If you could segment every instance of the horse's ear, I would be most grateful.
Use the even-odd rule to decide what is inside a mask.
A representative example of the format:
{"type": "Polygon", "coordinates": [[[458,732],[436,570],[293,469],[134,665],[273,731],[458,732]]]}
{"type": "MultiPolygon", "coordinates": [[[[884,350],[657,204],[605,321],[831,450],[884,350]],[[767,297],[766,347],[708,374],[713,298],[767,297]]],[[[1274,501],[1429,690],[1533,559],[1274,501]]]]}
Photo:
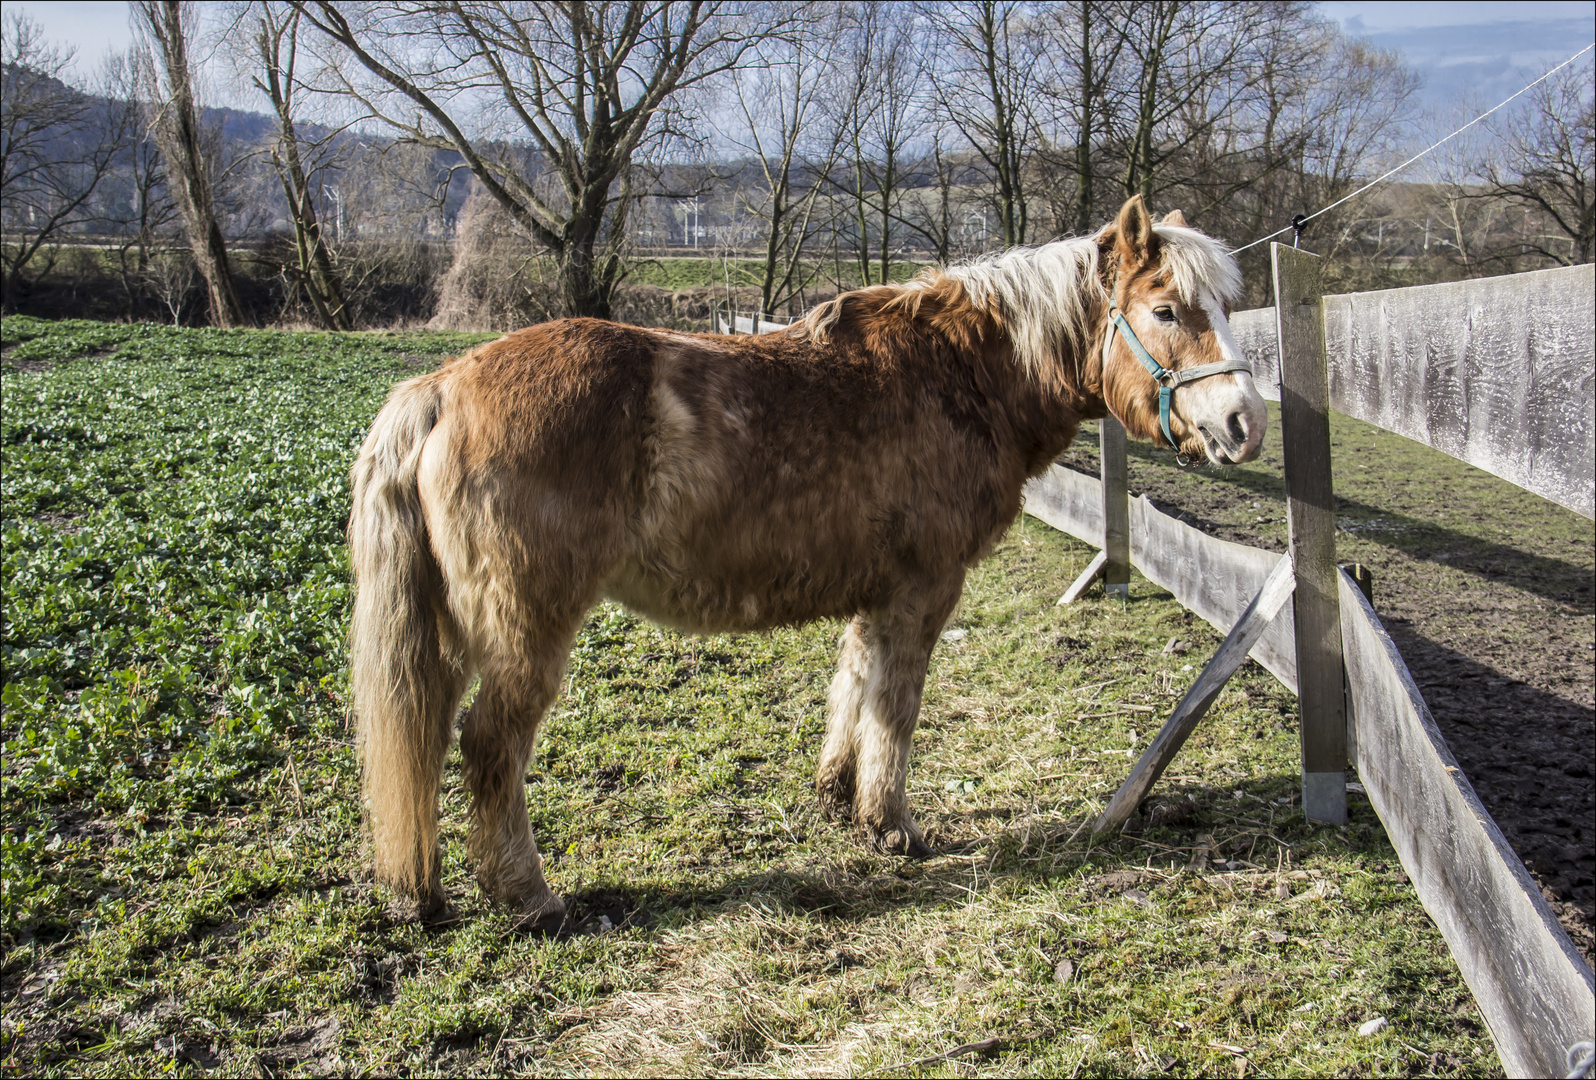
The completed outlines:
{"type": "Polygon", "coordinates": [[[1150,261],[1153,254],[1154,237],[1151,219],[1142,196],[1138,194],[1125,201],[1114,226],[1115,246],[1122,266],[1128,269],[1140,267],[1150,261]]]}
{"type": "Polygon", "coordinates": [[[1181,210],[1176,209],[1168,213],[1159,223],[1164,224],[1185,227],[1189,226],[1181,210]]]}

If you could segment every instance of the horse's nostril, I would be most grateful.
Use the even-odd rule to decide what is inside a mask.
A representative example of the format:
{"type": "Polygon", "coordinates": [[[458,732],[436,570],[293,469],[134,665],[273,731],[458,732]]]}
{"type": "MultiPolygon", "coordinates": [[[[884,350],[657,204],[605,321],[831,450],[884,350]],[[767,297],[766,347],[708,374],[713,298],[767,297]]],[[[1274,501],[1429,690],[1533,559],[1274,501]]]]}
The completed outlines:
{"type": "Polygon", "coordinates": [[[1231,414],[1228,420],[1228,429],[1235,442],[1243,444],[1247,441],[1247,428],[1239,411],[1231,414]]]}

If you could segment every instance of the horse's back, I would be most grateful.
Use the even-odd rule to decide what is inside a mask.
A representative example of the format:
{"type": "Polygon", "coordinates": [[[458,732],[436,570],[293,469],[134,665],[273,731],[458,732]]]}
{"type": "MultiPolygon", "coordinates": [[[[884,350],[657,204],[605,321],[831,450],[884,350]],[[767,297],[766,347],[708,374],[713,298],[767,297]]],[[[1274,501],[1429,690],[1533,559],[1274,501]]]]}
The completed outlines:
{"type": "Polygon", "coordinates": [[[566,581],[588,601],[600,591],[664,622],[692,629],[754,629],[868,610],[909,576],[944,577],[978,552],[1013,514],[999,490],[1010,486],[981,443],[949,417],[946,388],[931,384],[927,373],[864,350],[827,348],[784,334],[731,337],[681,334],[581,319],[542,324],[509,335],[449,364],[446,406],[423,467],[431,519],[450,517],[463,552],[458,571],[481,564],[484,545],[500,548],[531,575],[566,581]]]}

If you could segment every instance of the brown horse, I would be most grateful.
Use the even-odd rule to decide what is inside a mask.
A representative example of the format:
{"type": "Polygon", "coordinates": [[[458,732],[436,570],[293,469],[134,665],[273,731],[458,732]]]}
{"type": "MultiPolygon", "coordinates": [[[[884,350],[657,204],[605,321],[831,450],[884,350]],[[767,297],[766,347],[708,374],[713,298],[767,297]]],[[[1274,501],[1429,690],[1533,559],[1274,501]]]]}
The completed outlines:
{"type": "Polygon", "coordinates": [[[524,779],[538,728],[555,696],[573,639],[590,607],[602,596],[686,632],[752,631],[828,618],[847,619],[818,768],[818,792],[828,810],[852,815],[879,850],[921,856],[932,854],[905,803],[906,769],[930,654],[959,599],[967,568],[985,556],[1019,513],[1024,482],[1047,468],[1087,420],[1113,412],[1134,436],[1162,441],[1156,383],[1109,320],[1117,308],[1142,343],[1174,371],[1219,361],[1222,372],[1179,388],[1169,422],[1182,451],[1224,464],[1257,456],[1267,416],[1224,321],[1240,275],[1225,249],[1172,214],[1155,226],[1137,197],[1099,235],[1021,250],[838,296],[786,331],[715,338],[573,318],[520,330],[396,387],[356,460],[349,537],[357,593],[352,630],[352,699],[360,730],[377,874],[432,918],[445,909],[436,836],[438,785],[460,700],[476,674],[482,685],[460,726],[464,773],[472,798],[468,843],[482,889],[535,924],[557,924],[565,909],[545,880],[526,812],[524,779]]]}

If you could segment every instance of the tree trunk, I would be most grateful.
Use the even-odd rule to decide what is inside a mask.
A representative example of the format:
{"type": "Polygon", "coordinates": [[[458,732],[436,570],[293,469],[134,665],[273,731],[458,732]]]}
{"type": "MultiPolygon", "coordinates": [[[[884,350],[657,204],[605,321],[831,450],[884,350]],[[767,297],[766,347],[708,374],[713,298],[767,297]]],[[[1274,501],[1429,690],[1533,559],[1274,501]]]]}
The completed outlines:
{"type": "Polygon", "coordinates": [[[952,226],[951,195],[951,167],[944,164],[939,138],[933,140],[933,151],[937,174],[938,204],[938,214],[934,239],[937,261],[945,265],[950,261],[952,244],[951,240],[952,226]]]}
{"type": "Polygon", "coordinates": [[[880,282],[884,284],[890,282],[890,264],[891,260],[890,235],[892,193],[896,186],[895,148],[889,145],[887,149],[882,181],[879,186],[880,210],[879,262],[880,282]]]}
{"type": "Polygon", "coordinates": [[[1091,0],[1081,0],[1080,117],[1075,150],[1076,194],[1075,232],[1083,236],[1090,229],[1093,204],[1093,173],[1091,155],[1091,141],[1095,96],[1091,43],[1091,0]]]}
{"type": "Polygon", "coordinates": [[[299,281],[325,329],[348,331],[354,328],[352,319],[319,223],[293,117],[294,68],[297,60],[297,12],[288,25],[277,25],[262,15],[257,42],[266,82],[261,85],[272,103],[279,122],[280,153],[274,150],[273,160],[278,172],[294,229],[299,281]],[[283,37],[288,37],[288,59],[283,63],[283,37]]]}
{"type": "Polygon", "coordinates": [[[155,128],[157,140],[168,165],[168,178],[183,218],[186,235],[195,263],[207,286],[212,323],[223,328],[245,325],[248,321],[236,288],[225,242],[215,215],[211,186],[202,148],[183,23],[183,5],[177,0],[141,0],[136,9],[160,54],[155,60],[162,69],[156,77],[166,79],[164,98],[155,128]]]}
{"type": "Polygon", "coordinates": [[[559,285],[564,314],[569,317],[611,318],[611,283],[607,283],[595,256],[597,241],[596,215],[589,217],[584,215],[572,219],[573,228],[568,230],[563,251],[559,253],[559,285]],[[582,227],[591,222],[593,227],[582,227]]]}

